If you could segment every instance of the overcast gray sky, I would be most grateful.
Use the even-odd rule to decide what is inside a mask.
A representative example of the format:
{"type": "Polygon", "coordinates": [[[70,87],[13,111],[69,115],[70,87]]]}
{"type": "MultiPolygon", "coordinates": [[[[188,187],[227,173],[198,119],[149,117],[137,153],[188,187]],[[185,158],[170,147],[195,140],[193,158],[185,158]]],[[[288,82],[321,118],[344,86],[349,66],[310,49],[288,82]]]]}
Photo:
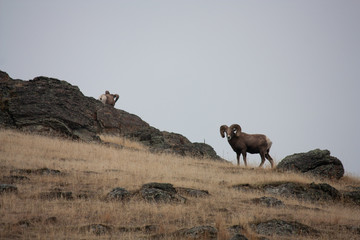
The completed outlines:
{"type": "MultiPolygon", "coordinates": [[[[255,1],[166,0],[160,1],[144,0],[119,1],[63,0],[59,1],[41,0],[0,0],[0,69],[6,72],[13,78],[28,80],[40,75],[57,78],[78,86],[84,95],[96,98],[106,90],[119,94],[120,98],[115,107],[136,114],[151,125],[162,130],[180,133],[194,142],[205,142],[214,147],[219,155],[235,163],[235,154],[225,139],[220,138],[219,127],[223,124],[239,123],[245,133],[264,133],[273,141],[272,156],[278,162],[287,155],[319,148],[328,149],[343,162],[346,172],[360,176],[360,126],[360,78],[360,1],[343,0],[255,1]]],[[[261,161],[259,155],[250,155],[248,162],[257,166],[261,161]]]]}

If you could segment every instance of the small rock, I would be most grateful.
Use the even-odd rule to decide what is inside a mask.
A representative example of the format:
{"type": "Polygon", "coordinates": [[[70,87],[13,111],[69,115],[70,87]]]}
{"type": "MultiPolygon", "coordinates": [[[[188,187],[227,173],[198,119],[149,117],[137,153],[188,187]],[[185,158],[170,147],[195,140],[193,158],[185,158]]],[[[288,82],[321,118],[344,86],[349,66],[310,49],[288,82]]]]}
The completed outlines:
{"type": "Polygon", "coordinates": [[[252,202],[263,205],[267,207],[283,207],[284,205],[284,203],[280,200],[277,199],[273,197],[267,197],[263,196],[265,197],[257,198],[252,199],[252,202]]]}
{"type": "Polygon", "coordinates": [[[343,195],[345,199],[346,200],[350,202],[357,204],[355,205],[360,205],[360,191],[353,191],[349,192],[345,192],[343,195]]]}
{"type": "Polygon", "coordinates": [[[144,225],[146,226],[138,227],[120,227],[117,229],[121,232],[143,232],[147,234],[149,234],[157,231],[158,227],[157,225],[144,225]]]}
{"type": "Polygon", "coordinates": [[[197,197],[195,198],[202,197],[206,197],[210,195],[208,191],[206,190],[200,190],[189,188],[185,188],[180,187],[176,188],[177,192],[183,195],[185,195],[189,197],[197,197]]]}
{"type": "Polygon", "coordinates": [[[55,189],[49,192],[46,192],[40,193],[40,198],[42,199],[49,200],[60,199],[73,200],[72,192],[64,192],[60,189],[55,189]]]}
{"type": "Polygon", "coordinates": [[[6,183],[11,184],[24,181],[28,181],[31,179],[27,178],[29,177],[16,175],[13,175],[9,176],[4,176],[3,178],[3,182],[6,183]]]}
{"type": "Polygon", "coordinates": [[[58,221],[56,217],[50,217],[46,219],[45,219],[44,223],[47,224],[56,224],[58,221]]]}
{"type": "Polygon", "coordinates": [[[143,199],[150,202],[165,203],[177,202],[184,203],[186,202],[186,199],[178,194],[165,191],[155,188],[144,188],[146,189],[141,189],[140,192],[143,199]]]}
{"type": "Polygon", "coordinates": [[[168,183],[161,183],[153,182],[151,183],[143,184],[142,189],[159,189],[163,191],[171,193],[175,193],[177,192],[175,188],[174,188],[172,184],[168,183]]]}
{"type": "Polygon", "coordinates": [[[241,191],[255,190],[255,187],[247,183],[245,184],[239,184],[232,186],[233,189],[241,191]]]}
{"type": "Polygon", "coordinates": [[[61,174],[61,171],[47,168],[40,168],[42,169],[38,169],[34,171],[35,174],[42,175],[57,175],[61,174]]]}
{"type": "Polygon", "coordinates": [[[248,240],[244,235],[237,233],[239,234],[235,234],[230,240],[248,240]]]}
{"type": "Polygon", "coordinates": [[[17,187],[15,185],[9,184],[0,184],[0,194],[5,193],[17,193],[18,191],[17,187]]]}
{"type": "Polygon", "coordinates": [[[239,225],[234,225],[228,228],[229,232],[234,233],[240,233],[245,230],[243,226],[239,225]]]}
{"type": "Polygon", "coordinates": [[[122,201],[123,200],[127,200],[130,196],[130,192],[123,188],[119,187],[115,188],[110,192],[107,195],[107,199],[110,200],[118,200],[122,201]]]}
{"type": "Polygon", "coordinates": [[[20,220],[20,221],[15,224],[15,225],[23,228],[27,228],[33,226],[33,224],[28,220],[20,220]]]}
{"type": "Polygon", "coordinates": [[[80,231],[87,232],[89,232],[96,235],[104,235],[110,233],[111,233],[112,228],[106,225],[100,224],[89,224],[91,225],[87,225],[80,228],[80,231]]]}
{"type": "Polygon", "coordinates": [[[229,226],[228,230],[231,235],[233,235],[233,237],[229,240],[247,240],[247,238],[242,234],[245,230],[245,228],[243,226],[239,225],[234,225],[230,227],[229,226]]]}
{"type": "Polygon", "coordinates": [[[40,223],[41,221],[41,217],[34,217],[30,219],[24,219],[19,221],[15,224],[13,225],[18,226],[19,226],[23,228],[26,228],[34,226],[35,223],[40,223]]]}
{"type": "Polygon", "coordinates": [[[165,203],[177,202],[178,203],[185,203],[187,199],[183,197],[178,194],[177,193],[176,189],[174,188],[172,184],[166,183],[149,183],[143,185],[140,191],[140,194],[143,199],[150,202],[165,203]]]}
{"type": "Polygon", "coordinates": [[[217,229],[211,226],[197,226],[199,227],[195,227],[188,229],[182,229],[175,232],[171,235],[178,237],[183,237],[187,239],[217,239],[217,229]]]}
{"type": "Polygon", "coordinates": [[[25,174],[29,174],[46,175],[57,175],[61,174],[61,171],[47,168],[41,168],[39,169],[15,169],[10,171],[10,173],[25,174]]]}

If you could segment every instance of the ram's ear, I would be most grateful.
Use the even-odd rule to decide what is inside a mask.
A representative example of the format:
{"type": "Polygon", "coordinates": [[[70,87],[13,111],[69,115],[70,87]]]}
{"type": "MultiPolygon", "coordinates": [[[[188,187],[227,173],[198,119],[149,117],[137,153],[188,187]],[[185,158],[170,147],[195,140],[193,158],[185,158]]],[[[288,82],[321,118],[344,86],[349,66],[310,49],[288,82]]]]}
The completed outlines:
{"type": "Polygon", "coordinates": [[[223,124],[220,128],[220,133],[222,138],[226,137],[225,136],[224,132],[225,133],[226,130],[227,132],[228,126],[224,125],[223,124]]]}
{"type": "Polygon", "coordinates": [[[234,131],[236,131],[236,136],[238,136],[239,137],[241,133],[242,129],[241,128],[238,124],[234,124],[229,127],[234,131]]]}

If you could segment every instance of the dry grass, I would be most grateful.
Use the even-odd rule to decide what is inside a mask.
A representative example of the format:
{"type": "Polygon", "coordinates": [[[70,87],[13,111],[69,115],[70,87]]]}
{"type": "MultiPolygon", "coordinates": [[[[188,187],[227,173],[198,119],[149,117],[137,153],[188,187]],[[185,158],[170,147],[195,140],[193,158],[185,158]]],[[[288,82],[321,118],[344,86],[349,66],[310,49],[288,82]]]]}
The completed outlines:
{"type": "Polygon", "coordinates": [[[116,144],[120,146],[124,147],[128,149],[143,151],[147,151],[149,150],[148,147],[147,147],[141,143],[136,141],[133,141],[125,137],[112,135],[108,135],[102,134],[101,136],[100,134],[100,139],[105,142],[116,144]]]}
{"type": "MultiPolygon", "coordinates": [[[[339,204],[321,203],[317,204],[305,203],[292,199],[280,198],[288,207],[280,209],[260,207],[251,203],[250,199],[265,195],[255,192],[242,192],[231,189],[232,185],[246,183],[258,184],[275,181],[289,181],[305,183],[318,182],[318,180],[295,174],[277,172],[270,169],[242,168],[228,163],[163,154],[152,154],[141,144],[122,138],[111,136],[100,136],[105,141],[125,146],[122,150],[100,144],[79,142],[16,132],[2,129],[0,133],[0,180],[11,175],[10,171],[16,169],[32,169],[47,168],[59,170],[64,174],[58,176],[26,175],[31,180],[14,183],[18,188],[18,194],[0,194],[0,239],[93,239],[109,238],[109,235],[96,236],[78,229],[89,224],[105,224],[114,228],[158,225],[156,233],[168,233],[180,229],[203,225],[210,225],[218,228],[218,239],[229,239],[228,227],[234,225],[243,225],[249,239],[257,239],[257,236],[249,226],[248,223],[275,218],[297,221],[315,228],[322,232],[318,239],[355,239],[359,235],[353,235],[345,230],[343,226],[359,226],[360,218],[360,208],[339,204]],[[116,187],[122,187],[132,191],[139,189],[141,185],[150,182],[162,182],[171,183],[176,187],[187,187],[208,190],[211,196],[206,198],[189,199],[188,204],[151,204],[137,199],[126,203],[104,201],[106,194],[116,187]],[[76,198],[70,201],[65,199],[47,200],[40,198],[40,194],[59,187],[64,191],[71,191],[74,196],[84,193],[91,197],[87,199],[76,198]],[[56,224],[45,223],[50,217],[56,217],[56,224]],[[300,211],[292,206],[301,205],[309,208],[300,211]],[[27,220],[31,224],[25,227],[17,222],[27,220]],[[321,209],[317,212],[314,208],[321,209]]],[[[339,189],[346,189],[347,185],[360,186],[360,181],[357,177],[346,176],[342,180],[328,183],[339,189]]],[[[137,239],[148,236],[143,232],[139,231],[129,232],[113,231],[112,238],[137,239]]],[[[281,239],[278,235],[275,239],[281,239]]]]}

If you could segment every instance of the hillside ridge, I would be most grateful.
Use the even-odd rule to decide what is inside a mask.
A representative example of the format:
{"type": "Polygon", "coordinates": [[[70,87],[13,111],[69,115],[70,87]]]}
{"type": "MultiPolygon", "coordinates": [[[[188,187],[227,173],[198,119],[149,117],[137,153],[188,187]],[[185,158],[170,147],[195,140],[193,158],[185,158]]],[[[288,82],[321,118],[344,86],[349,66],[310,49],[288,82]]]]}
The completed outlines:
{"type": "Polygon", "coordinates": [[[338,180],[332,179],[323,179],[301,173],[249,167],[240,167],[227,162],[165,154],[152,153],[147,151],[136,151],[130,148],[116,148],[93,142],[74,141],[7,129],[0,129],[0,167],[0,201],[0,239],[27,239],[31,238],[52,239],[213,239],[223,240],[246,239],[252,240],[269,239],[360,239],[360,182],[357,178],[346,176],[338,180]]]}
{"type": "Polygon", "coordinates": [[[108,134],[122,136],[130,138],[140,142],[148,146],[151,151],[172,153],[184,156],[203,157],[214,159],[221,159],[210,145],[203,143],[192,143],[185,137],[180,134],[162,131],[151,126],[136,115],[127,112],[102,103],[94,98],[83,95],[79,88],[63,80],[41,76],[28,81],[16,79],[12,79],[6,72],[0,71],[0,126],[7,128],[14,128],[33,132],[42,133],[86,141],[101,141],[98,135],[103,134],[108,134]]]}

